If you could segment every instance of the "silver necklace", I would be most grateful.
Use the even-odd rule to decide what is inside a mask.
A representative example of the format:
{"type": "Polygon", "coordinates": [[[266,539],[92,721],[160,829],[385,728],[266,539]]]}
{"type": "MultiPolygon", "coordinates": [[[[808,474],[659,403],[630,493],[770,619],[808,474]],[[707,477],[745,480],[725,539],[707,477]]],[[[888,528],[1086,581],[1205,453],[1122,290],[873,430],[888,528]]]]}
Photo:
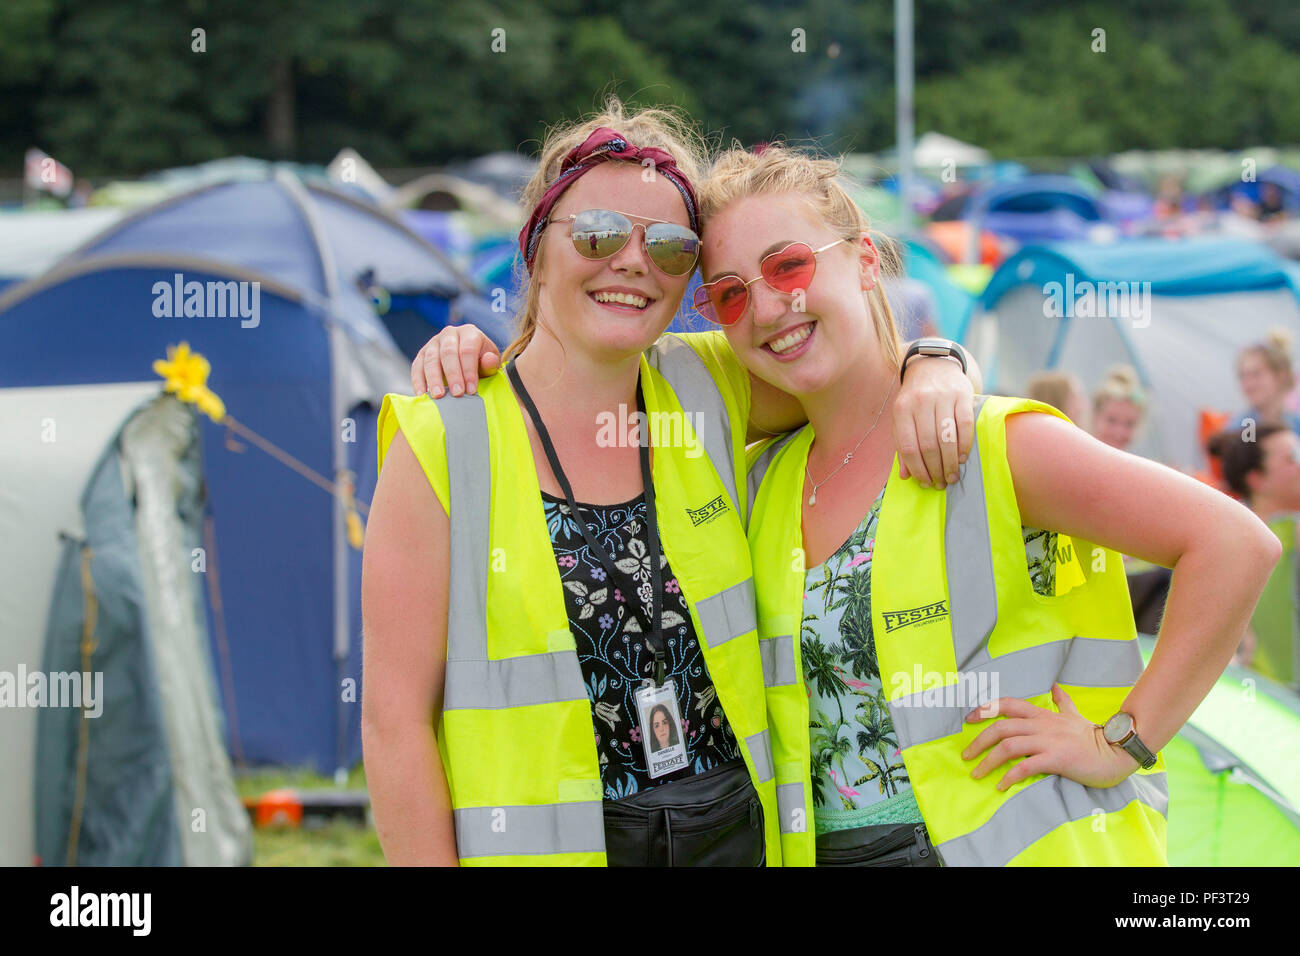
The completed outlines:
{"type": "Polygon", "coordinates": [[[891,387],[877,414],[871,426],[851,451],[845,455],[840,465],[838,466],[820,482],[813,481],[807,465],[805,463],[805,473],[812,486],[812,492],[808,500],[808,504],[813,507],[816,503],[818,489],[832,478],[844,467],[849,463],[860,446],[874,430],[893,391],[894,381],[891,375],[891,387]]]}

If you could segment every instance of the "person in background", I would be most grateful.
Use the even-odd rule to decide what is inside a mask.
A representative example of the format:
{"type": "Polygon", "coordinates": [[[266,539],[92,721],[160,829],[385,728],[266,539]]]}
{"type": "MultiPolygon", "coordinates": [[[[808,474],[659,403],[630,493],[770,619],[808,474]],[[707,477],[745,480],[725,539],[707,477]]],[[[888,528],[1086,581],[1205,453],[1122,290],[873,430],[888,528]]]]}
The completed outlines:
{"type": "Polygon", "coordinates": [[[1275,183],[1264,183],[1261,189],[1257,215],[1261,222],[1272,223],[1279,223],[1288,218],[1280,187],[1275,183]]]}
{"type": "Polygon", "coordinates": [[[1264,521],[1282,543],[1283,553],[1268,582],[1253,614],[1249,630],[1238,655],[1239,660],[1265,676],[1295,688],[1300,688],[1300,620],[1297,616],[1299,580],[1296,547],[1296,528],[1300,505],[1300,438],[1294,430],[1278,425],[1262,425],[1251,437],[1240,430],[1228,430],[1212,438],[1209,452],[1222,460],[1225,482],[1264,521]]]}
{"type": "Polygon", "coordinates": [[[1122,364],[1111,367],[1093,395],[1093,409],[1092,434],[1104,443],[1120,450],[1128,450],[1145,416],[1147,397],[1141,385],[1136,371],[1132,366],[1122,364]]]}
{"type": "Polygon", "coordinates": [[[1179,177],[1175,175],[1167,175],[1161,179],[1153,206],[1153,218],[1162,221],[1178,219],[1183,214],[1184,196],[1182,183],[1179,177]]]}
{"type": "MultiPolygon", "coordinates": [[[[1125,363],[1109,368],[1102,382],[1093,394],[1091,433],[1100,441],[1122,451],[1128,450],[1145,416],[1147,399],[1135,369],[1125,363]]],[[[1123,554],[1124,564],[1138,633],[1154,635],[1158,632],[1171,580],[1170,569],[1123,554]]]]}
{"type": "Polygon", "coordinates": [[[1058,371],[1043,371],[1032,376],[1026,385],[1024,397],[1050,405],[1063,412],[1075,425],[1087,429],[1087,396],[1077,377],[1070,373],[1058,371]]]}
{"type": "Polygon", "coordinates": [[[1256,428],[1266,425],[1281,425],[1300,433],[1300,416],[1287,402],[1295,386],[1295,377],[1292,362],[1292,333],[1285,328],[1277,327],[1270,330],[1264,341],[1247,346],[1238,354],[1237,371],[1241,389],[1250,406],[1237,422],[1232,431],[1240,431],[1246,427],[1248,421],[1253,420],[1256,428]]]}

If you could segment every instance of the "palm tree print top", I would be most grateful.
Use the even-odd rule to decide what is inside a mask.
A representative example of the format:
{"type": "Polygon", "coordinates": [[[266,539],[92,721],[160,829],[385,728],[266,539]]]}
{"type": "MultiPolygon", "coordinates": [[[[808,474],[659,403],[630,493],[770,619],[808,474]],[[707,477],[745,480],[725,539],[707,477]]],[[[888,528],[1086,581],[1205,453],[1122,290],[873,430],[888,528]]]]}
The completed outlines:
{"type": "MultiPolygon", "coordinates": [[[[884,493],[883,488],[865,518],[844,544],[823,563],[806,571],[801,634],[802,668],[810,699],[811,779],[818,833],[875,824],[921,822],[889,711],[877,661],[871,617],[871,571],[875,533],[884,493]]],[[[1023,527],[1030,574],[1035,592],[1047,596],[1054,593],[1056,533],[1023,527]]]]}

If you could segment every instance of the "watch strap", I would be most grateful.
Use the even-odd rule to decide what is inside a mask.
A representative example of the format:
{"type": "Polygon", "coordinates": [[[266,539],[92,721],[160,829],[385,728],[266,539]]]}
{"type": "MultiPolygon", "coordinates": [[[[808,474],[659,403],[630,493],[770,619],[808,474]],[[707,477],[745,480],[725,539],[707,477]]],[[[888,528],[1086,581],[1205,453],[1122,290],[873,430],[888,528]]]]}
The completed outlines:
{"type": "Polygon", "coordinates": [[[924,355],[928,357],[953,357],[960,363],[963,373],[968,373],[968,365],[964,349],[957,343],[950,340],[939,338],[923,338],[913,342],[907,350],[900,367],[900,384],[904,381],[906,369],[910,358],[916,355],[924,355]]]}
{"type": "Polygon", "coordinates": [[[1157,757],[1142,741],[1134,729],[1126,737],[1119,745],[1134,758],[1142,769],[1148,769],[1156,763],[1157,757]]]}

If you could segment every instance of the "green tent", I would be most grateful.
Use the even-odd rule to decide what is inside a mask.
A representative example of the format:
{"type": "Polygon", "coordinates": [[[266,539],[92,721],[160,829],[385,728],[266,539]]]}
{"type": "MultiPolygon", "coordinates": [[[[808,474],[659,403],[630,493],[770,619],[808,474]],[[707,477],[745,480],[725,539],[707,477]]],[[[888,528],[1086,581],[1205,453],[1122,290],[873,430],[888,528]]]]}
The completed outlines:
{"type": "Polygon", "coordinates": [[[1297,614],[1297,576],[1296,515],[1290,514],[1270,520],[1269,527],[1283,544],[1283,556],[1270,576],[1252,617],[1251,626],[1258,640],[1251,668],[1268,678],[1293,688],[1297,686],[1297,659],[1300,655],[1300,618],[1297,614]]]}
{"type": "MultiPolygon", "coordinates": [[[[1300,864],[1300,748],[1300,696],[1244,668],[1229,666],[1179,734],[1163,750],[1169,779],[1168,856],[1172,866],[1252,866],[1300,864]]],[[[1148,660],[1155,640],[1142,637],[1143,653],[1148,660]]]]}

